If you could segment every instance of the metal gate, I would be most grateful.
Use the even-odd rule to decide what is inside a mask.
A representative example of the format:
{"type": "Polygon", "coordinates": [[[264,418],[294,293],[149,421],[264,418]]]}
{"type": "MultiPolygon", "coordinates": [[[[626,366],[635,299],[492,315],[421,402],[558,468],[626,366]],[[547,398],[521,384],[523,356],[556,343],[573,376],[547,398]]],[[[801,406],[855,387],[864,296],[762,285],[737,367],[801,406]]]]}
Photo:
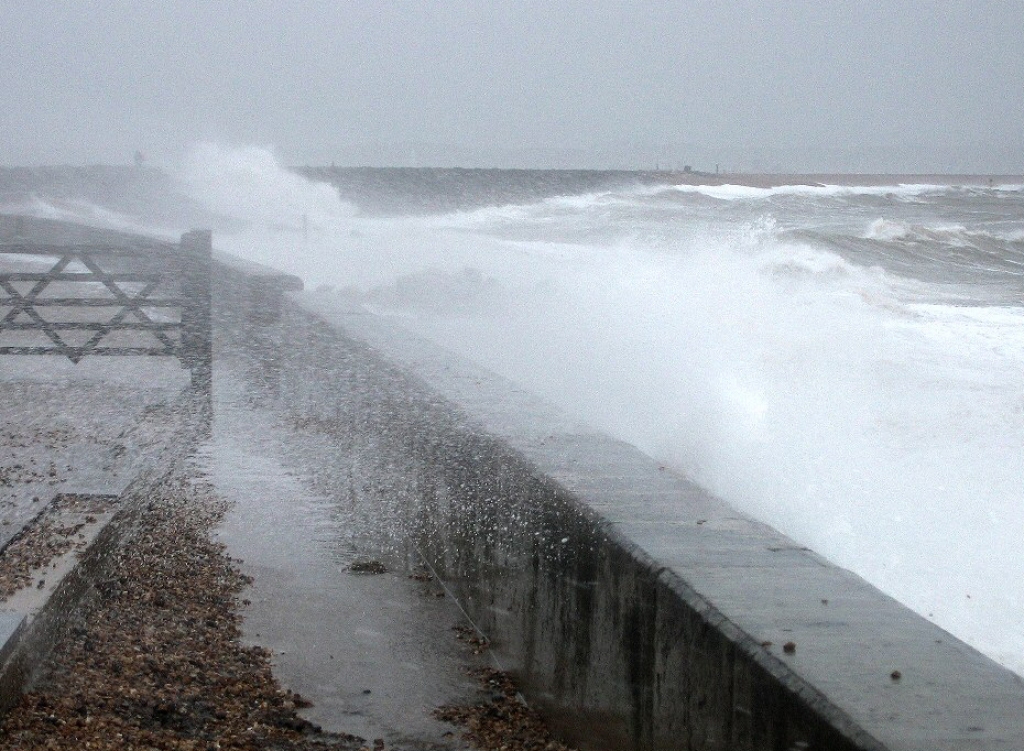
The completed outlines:
{"type": "Polygon", "coordinates": [[[208,393],[211,387],[212,357],[210,301],[211,257],[211,233],[204,229],[185,233],[177,244],[139,238],[119,242],[85,243],[39,243],[17,236],[0,244],[0,355],[53,355],[65,357],[76,363],[89,356],[166,356],[178,358],[191,372],[193,388],[208,393]]]}

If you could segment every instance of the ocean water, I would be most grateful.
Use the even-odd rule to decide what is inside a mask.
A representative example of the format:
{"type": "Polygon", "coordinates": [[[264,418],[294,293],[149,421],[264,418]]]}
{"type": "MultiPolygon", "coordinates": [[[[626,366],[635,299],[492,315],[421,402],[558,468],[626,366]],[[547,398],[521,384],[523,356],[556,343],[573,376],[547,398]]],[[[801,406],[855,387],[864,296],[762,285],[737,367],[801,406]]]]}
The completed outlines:
{"type": "MultiPolygon", "coordinates": [[[[1024,676],[1024,243],[1024,185],[791,186],[772,188],[654,185],[623,180],[580,194],[577,180],[559,194],[558,172],[545,177],[542,194],[510,205],[487,200],[475,175],[473,196],[458,211],[373,214],[351,196],[283,169],[265,149],[198,148],[177,175],[182,191],[209,214],[218,248],[298,274],[317,294],[347,296],[520,383],[606,432],[624,438],[749,513],[861,576],[1000,662],[1024,676]]],[[[522,175],[496,172],[489,178],[498,197],[522,175]]],[[[146,224],[144,216],[122,216],[126,228],[146,224]]],[[[395,172],[387,179],[415,181],[423,174],[395,172]]]]}

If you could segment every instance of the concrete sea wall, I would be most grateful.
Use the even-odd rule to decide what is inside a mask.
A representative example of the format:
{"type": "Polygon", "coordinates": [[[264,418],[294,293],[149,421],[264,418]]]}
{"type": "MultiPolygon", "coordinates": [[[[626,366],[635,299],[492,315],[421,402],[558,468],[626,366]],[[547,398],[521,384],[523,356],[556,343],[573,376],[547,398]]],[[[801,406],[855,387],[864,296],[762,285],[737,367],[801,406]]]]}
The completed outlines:
{"type": "Polygon", "coordinates": [[[260,398],[280,399],[299,425],[322,436],[324,466],[341,503],[369,507],[394,540],[409,540],[489,640],[498,663],[516,677],[525,695],[569,742],[594,749],[1024,749],[1024,688],[1019,678],[866,583],[764,525],[745,517],[685,479],[666,471],[636,449],[577,423],[518,387],[333,297],[297,292],[297,280],[221,259],[215,264],[214,319],[219,355],[243,355],[260,398]]]}

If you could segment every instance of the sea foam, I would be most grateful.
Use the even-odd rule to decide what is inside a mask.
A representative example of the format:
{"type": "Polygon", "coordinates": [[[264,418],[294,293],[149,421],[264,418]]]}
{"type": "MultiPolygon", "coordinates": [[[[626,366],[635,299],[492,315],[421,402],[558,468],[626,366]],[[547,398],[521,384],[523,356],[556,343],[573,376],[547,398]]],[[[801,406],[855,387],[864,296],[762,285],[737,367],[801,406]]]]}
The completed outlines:
{"type": "Polygon", "coordinates": [[[1019,385],[1024,366],[1024,310],[1004,306],[957,307],[928,302],[930,282],[862,263],[816,241],[791,240],[786,231],[808,225],[825,237],[852,200],[866,201],[862,209],[885,214],[866,231],[877,240],[948,245],[977,232],[944,207],[929,218],[902,214],[941,201],[971,200],[973,193],[935,186],[746,188],[741,186],[687,186],[602,192],[436,216],[375,219],[356,216],[324,186],[299,186],[290,172],[280,176],[268,162],[229,190],[245,192],[255,176],[270,176],[242,206],[272,212],[275,186],[284,186],[279,214],[313,216],[318,233],[282,256],[259,250],[282,243],[281,231],[219,237],[220,245],[303,274],[311,287],[322,282],[344,288],[379,311],[514,380],[687,474],[743,511],[755,515],[867,579],[1016,670],[1024,673],[1024,563],[1017,552],[1024,523],[1024,397],[1019,385]],[[687,193],[731,205],[727,213],[685,201],[687,193]],[[675,191],[684,202],[659,203],[666,191],[675,191]],[[308,191],[310,203],[294,202],[308,191]]]}
{"type": "Polygon", "coordinates": [[[986,303],[962,275],[976,256],[960,253],[942,285],[914,269],[946,262],[944,253],[989,234],[1004,241],[982,245],[1012,282],[1016,255],[1006,240],[1022,232],[1019,191],[935,186],[788,186],[767,189],[738,186],[669,186],[614,190],[432,216],[366,217],[328,186],[309,182],[282,168],[268,150],[204,147],[196,151],[181,176],[192,198],[227,219],[215,236],[216,247],[302,275],[309,289],[331,287],[535,391],[579,417],[633,444],[867,580],[1024,675],[1024,561],[1017,550],[1024,523],[1024,390],[1024,308],[1001,301],[986,303]],[[977,200],[1003,219],[984,227],[970,218],[977,200]],[[969,305],[949,305],[950,287],[958,285],[969,305]],[[929,253],[899,255],[911,246],[926,248],[929,253]]]}

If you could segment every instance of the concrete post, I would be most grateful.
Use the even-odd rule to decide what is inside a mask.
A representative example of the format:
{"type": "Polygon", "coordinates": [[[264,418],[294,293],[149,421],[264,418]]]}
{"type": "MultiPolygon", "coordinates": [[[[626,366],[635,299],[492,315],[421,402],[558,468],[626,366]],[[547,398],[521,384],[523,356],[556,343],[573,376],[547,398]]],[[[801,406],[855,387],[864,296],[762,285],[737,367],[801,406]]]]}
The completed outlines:
{"type": "Polygon", "coordinates": [[[182,294],[184,301],[182,312],[182,359],[191,372],[192,387],[198,397],[206,420],[212,415],[212,340],[211,309],[212,233],[208,230],[194,230],[181,236],[182,294]]]}

